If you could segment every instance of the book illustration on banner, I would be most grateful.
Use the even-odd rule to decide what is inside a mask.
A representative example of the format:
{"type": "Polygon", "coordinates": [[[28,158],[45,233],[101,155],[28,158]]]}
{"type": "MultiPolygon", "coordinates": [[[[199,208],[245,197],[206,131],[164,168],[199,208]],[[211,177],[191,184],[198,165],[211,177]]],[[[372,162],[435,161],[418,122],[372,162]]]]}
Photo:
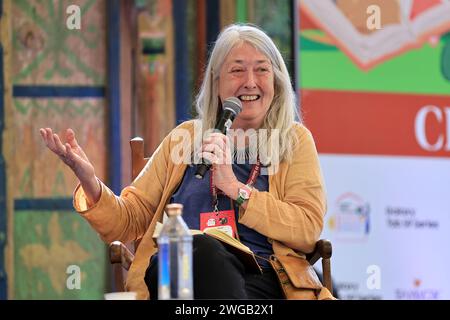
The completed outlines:
{"type": "MultiPolygon", "coordinates": [[[[248,247],[235,238],[231,236],[226,232],[222,231],[218,228],[208,228],[203,231],[194,229],[190,230],[192,235],[198,235],[205,234],[214,238],[221,242],[226,248],[230,252],[236,256],[243,264],[248,271],[255,273],[260,273],[262,272],[261,268],[258,263],[254,254],[248,247]]],[[[153,238],[156,239],[161,231],[163,224],[157,222],[154,233],[153,234],[153,238]]]]}
{"type": "MultiPolygon", "coordinates": [[[[368,70],[378,64],[411,49],[420,47],[427,41],[434,43],[439,42],[439,36],[443,35],[450,30],[450,0],[356,0],[352,1],[340,0],[301,0],[300,5],[302,11],[330,37],[332,42],[351,58],[357,66],[363,70],[368,70]],[[379,8],[380,28],[369,28],[368,23],[372,17],[368,9],[371,5],[379,8]]],[[[329,43],[330,39],[323,38],[324,43],[329,43]]]]}

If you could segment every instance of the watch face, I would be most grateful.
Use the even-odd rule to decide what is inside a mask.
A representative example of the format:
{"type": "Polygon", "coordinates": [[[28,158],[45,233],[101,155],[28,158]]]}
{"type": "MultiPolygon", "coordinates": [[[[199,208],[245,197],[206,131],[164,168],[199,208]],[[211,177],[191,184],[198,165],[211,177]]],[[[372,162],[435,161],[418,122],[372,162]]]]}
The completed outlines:
{"type": "Polygon", "coordinates": [[[249,191],[244,189],[240,189],[239,191],[239,195],[244,199],[248,199],[249,197],[249,191]]]}

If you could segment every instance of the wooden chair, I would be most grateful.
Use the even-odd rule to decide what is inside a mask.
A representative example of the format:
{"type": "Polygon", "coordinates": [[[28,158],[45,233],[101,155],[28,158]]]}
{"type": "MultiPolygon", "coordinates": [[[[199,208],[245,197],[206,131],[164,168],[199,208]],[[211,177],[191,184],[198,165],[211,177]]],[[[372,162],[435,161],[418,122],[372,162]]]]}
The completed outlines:
{"type": "MultiPolygon", "coordinates": [[[[114,278],[115,276],[116,291],[124,291],[124,270],[128,271],[134,258],[134,255],[126,245],[119,241],[113,241],[109,247],[110,261],[113,266],[114,278]]],[[[331,267],[332,245],[330,241],[325,239],[317,241],[314,251],[307,255],[307,259],[310,264],[313,265],[320,259],[322,259],[323,285],[333,294],[333,290],[331,276],[331,267]]],[[[132,179],[134,180],[146,164],[149,158],[144,158],[144,142],[142,138],[136,137],[131,140],[130,143],[132,155],[131,159],[132,167],[132,179]]],[[[136,250],[140,241],[136,241],[134,244],[134,250],[136,250]]]]}

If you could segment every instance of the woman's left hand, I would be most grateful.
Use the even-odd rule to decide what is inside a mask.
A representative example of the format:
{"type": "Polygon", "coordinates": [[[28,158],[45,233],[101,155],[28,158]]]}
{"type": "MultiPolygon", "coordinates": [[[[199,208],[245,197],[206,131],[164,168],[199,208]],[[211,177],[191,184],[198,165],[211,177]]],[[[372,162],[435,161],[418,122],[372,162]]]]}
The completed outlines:
{"type": "Polygon", "coordinates": [[[216,132],[211,134],[208,138],[203,140],[202,151],[199,155],[210,162],[212,166],[214,177],[214,183],[219,190],[223,191],[228,196],[235,199],[237,195],[237,186],[239,183],[233,171],[232,166],[231,143],[228,137],[221,133],[216,132]]]}

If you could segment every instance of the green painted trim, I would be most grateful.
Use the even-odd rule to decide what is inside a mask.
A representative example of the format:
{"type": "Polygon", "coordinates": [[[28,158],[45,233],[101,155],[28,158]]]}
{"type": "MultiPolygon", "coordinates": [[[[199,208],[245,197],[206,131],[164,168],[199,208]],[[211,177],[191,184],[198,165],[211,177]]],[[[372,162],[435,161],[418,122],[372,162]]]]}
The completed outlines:
{"type": "Polygon", "coordinates": [[[248,18],[247,9],[247,0],[236,0],[236,21],[239,22],[243,23],[247,22],[248,18]]]}
{"type": "Polygon", "coordinates": [[[84,101],[80,104],[74,103],[74,99],[68,99],[62,104],[57,104],[55,99],[37,100],[39,99],[14,99],[13,104],[14,108],[21,114],[25,115],[29,112],[40,112],[47,113],[51,111],[57,114],[57,115],[68,114],[72,116],[86,117],[89,116],[96,116],[103,110],[104,106],[103,104],[100,105],[94,104],[89,101],[84,101]]]}

